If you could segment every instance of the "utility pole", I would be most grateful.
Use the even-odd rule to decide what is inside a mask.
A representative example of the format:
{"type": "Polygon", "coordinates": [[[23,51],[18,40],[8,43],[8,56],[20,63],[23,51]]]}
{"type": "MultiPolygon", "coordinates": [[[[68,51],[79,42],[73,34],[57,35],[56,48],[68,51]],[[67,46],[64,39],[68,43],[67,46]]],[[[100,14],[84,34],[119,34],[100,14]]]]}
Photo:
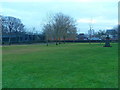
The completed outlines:
{"type": "Polygon", "coordinates": [[[91,19],[89,25],[89,29],[90,27],[89,32],[89,44],[91,44],[92,32],[93,27],[92,24],[93,21],[91,17],[91,19]]]}

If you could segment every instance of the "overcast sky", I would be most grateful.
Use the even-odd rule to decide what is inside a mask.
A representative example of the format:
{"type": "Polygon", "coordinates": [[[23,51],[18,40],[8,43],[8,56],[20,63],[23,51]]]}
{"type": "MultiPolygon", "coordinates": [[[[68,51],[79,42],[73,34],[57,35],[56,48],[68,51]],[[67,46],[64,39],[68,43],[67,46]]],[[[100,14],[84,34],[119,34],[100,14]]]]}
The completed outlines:
{"type": "Polygon", "coordinates": [[[42,24],[47,21],[46,19],[47,15],[56,13],[61,12],[72,17],[77,21],[78,33],[87,33],[89,29],[89,24],[92,20],[92,25],[95,31],[97,31],[101,29],[110,29],[116,25],[117,25],[118,21],[118,1],[120,0],[1,0],[0,3],[0,14],[6,16],[12,16],[21,19],[21,20],[24,24],[28,28],[36,27],[37,30],[41,29],[42,24]]]}

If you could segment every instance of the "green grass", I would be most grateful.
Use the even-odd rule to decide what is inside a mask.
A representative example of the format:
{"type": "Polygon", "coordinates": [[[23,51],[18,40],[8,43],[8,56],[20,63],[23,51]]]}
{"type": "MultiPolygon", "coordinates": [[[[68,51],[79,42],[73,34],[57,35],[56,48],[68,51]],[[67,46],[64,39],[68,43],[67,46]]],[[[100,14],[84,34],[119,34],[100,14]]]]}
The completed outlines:
{"type": "Polygon", "coordinates": [[[102,48],[103,44],[92,44],[90,45],[86,43],[70,43],[68,44],[62,44],[57,46],[55,45],[49,45],[48,47],[44,45],[19,45],[7,46],[3,46],[3,88],[117,88],[118,86],[118,55],[117,48],[118,50],[117,44],[112,44],[112,47],[103,47],[102,48]]]}

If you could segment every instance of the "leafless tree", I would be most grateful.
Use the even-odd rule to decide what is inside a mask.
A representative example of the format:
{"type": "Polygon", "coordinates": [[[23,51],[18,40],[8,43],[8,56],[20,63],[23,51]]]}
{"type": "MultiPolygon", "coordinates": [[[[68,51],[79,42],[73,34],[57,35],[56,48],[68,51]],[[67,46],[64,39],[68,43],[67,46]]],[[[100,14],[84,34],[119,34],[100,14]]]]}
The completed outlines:
{"type": "Polygon", "coordinates": [[[77,33],[77,30],[75,26],[71,26],[69,29],[69,34],[68,38],[69,38],[74,41],[75,40],[76,40],[77,35],[76,31],[77,33]]]}
{"type": "Polygon", "coordinates": [[[48,25],[45,25],[43,29],[45,33],[46,38],[45,36],[45,39],[48,47],[48,45],[49,40],[53,39],[52,38],[52,34],[53,35],[52,29],[50,24],[46,24],[48,25]]]}
{"type": "MultiPolygon", "coordinates": [[[[52,39],[56,40],[56,45],[58,45],[58,41],[60,45],[60,41],[64,39],[64,41],[65,41],[70,31],[72,31],[73,30],[76,34],[75,20],[72,18],[68,16],[63,14],[64,13],[58,13],[54,15],[50,17],[50,18],[49,22],[45,25],[44,24],[44,29],[43,29],[47,35],[46,34],[46,39],[48,36],[54,38],[52,39]],[[49,34],[51,35],[48,35],[49,34]]],[[[72,32],[71,34],[73,34],[72,32]]]]}

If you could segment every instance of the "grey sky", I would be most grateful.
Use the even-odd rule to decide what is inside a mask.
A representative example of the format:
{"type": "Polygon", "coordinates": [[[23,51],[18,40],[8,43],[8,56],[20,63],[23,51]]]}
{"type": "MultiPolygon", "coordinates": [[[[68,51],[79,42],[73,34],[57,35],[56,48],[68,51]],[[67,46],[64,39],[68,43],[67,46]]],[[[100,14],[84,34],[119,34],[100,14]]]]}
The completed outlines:
{"type": "Polygon", "coordinates": [[[43,23],[44,23],[47,21],[46,18],[48,14],[57,13],[57,12],[61,12],[74,18],[77,22],[78,32],[81,33],[79,32],[87,33],[87,32],[89,29],[89,24],[91,21],[92,18],[93,27],[95,31],[97,31],[101,29],[109,29],[117,25],[118,21],[118,0],[81,0],[29,0],[29,3],[28,0],[24,1],[26,0],[21,1],[17,0],[18,1],[12,0],[5,0],[0,2],[0,12],[2,15],[9,16],[13,16],[21,19],[22,22],[29,28],[36,27],[37,30],[40,30],[43,23]]]}

